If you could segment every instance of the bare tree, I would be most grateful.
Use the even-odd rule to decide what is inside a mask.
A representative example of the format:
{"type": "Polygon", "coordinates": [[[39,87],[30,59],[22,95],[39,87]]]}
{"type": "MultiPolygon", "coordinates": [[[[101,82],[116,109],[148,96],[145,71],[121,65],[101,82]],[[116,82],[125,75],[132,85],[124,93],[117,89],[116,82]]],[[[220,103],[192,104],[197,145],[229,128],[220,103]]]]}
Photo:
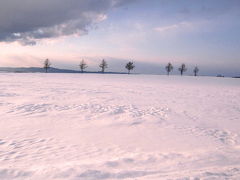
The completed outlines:
{"type": "Polygon", "coordinates": [[[165,68],[167,72],[168,76],[169,74],[173,69],[173,67],[171,63],[168,63],[166,67],[165,68]]]}
{"type": "Polygon", "coordinates": [[[44,62],[44,67],[42,68],[44,68],[46,73],[47,73],[49,68],[50,68],[51,64],[49,60],[50,59],[46,59],[44,62]]]}
{"type": "Polygon", "coordinates": [[[104,73],[106,68],[108,68],[108,66],[107,62],[103,59],[99,66],[101,68],[101,72],[104,73]]]}
{"type": "Polygon", "coordinates": [[[125,67],[128,71],[128,75],[129,74],[131,73],[129,72],[135,68],[135,66],[133,62],[128,62],[125,67]]]}
{"type": "Polygon", "coordinates": [[[199,68],[196,66],[193,71],[194,72],[194,76],[197,76],[199,71],[199,68]]]}
{"type": "Polygon", "coordinates": [[[179,68],[178,70],[180,71],[182,77],[184,71],[185,73],[187,70],[186,65],[184,64],[182,64],[179,68]]]}
{"type": "Polygon", "coordinates": [[[80,69],[81,69],[81,73],[85,72],[84,71],[84,69],[86,69],[88,67],[84,60],[82,60],[79,65],[80,69]]]}

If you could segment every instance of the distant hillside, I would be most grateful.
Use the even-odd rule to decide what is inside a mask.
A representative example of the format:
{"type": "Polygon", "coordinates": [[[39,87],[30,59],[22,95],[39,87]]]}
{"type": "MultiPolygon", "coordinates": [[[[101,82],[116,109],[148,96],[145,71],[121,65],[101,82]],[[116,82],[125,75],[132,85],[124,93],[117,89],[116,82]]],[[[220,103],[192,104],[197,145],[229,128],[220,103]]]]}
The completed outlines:
{"type": "MultiPolygon", "coordinates": [[[[18,68],[6,67],[0,67],[0,73],[45,73],[45,70],[43,68],[33,67],[22,67],[18,68]]],[[[48,69],[48,73],[80,73],[80,71],[66,69],[50,68],[48,69]]],[[[125,74],[127,73],[115,72],[104,72],[107,74],[125,74]]],[[[86,72],[83,73],[102,73],[100,72],[95,72],[86,71],[86,72]]]]}
{"type": "MultiPolygon", "coordinates": [[[[6,72],[21,73],[42,73],[46,71],[43,68],[33,67],[26,68],[26,67],[15,68],[7,67],[0,67],[0,72],[6,72]]],[[[77,73],[77,71],[71,70],[60,69],[54,68],[49,68],[48,72],[51,73],[77,73]]]]}

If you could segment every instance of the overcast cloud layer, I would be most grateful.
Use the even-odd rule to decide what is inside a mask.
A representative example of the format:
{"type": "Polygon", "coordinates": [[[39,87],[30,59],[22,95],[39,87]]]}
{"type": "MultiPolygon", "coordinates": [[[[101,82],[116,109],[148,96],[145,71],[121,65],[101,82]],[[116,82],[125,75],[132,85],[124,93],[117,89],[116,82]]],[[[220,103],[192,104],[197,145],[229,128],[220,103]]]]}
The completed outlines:
{"type": "Polygon", "coordinates": [[[35,44],[37,39],[49,38],[75,34],[79,35],[86,34],[89,26],[102,20],[106,18],[106,14],[111,8],[128,3],[133,0],[64,0],[0,0],[0,41],[10,42],[14,41],[18,41],[24,44],[35,44]]]}

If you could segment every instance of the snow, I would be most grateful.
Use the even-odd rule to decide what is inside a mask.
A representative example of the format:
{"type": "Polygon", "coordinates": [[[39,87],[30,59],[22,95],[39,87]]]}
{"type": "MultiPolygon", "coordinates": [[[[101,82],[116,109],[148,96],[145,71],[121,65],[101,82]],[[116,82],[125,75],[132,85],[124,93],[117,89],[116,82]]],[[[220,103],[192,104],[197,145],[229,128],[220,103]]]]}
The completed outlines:
{"type": "Polygon", "coordinates": [[[71,74],[2,74],[0,76],[0,179],[31,180],[111,180],[119,179],[134,180],[167,180],[240,179],[240,80],[228,78],[164,76],[148,75],[71,74]]]}

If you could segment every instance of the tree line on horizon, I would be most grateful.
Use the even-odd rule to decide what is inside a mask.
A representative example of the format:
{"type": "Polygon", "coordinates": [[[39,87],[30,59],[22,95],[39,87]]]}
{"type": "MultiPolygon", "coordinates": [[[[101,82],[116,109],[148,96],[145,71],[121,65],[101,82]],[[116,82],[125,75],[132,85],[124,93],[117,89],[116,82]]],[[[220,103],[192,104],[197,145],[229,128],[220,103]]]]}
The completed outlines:
{"type": "MultiPolygon", "coordinates": [[[[99,65],[100,68],[102,73],[105,73],[105,69],[108,68],[108,65],[105,59],[103,59],[99,65]]],[[[128,72],[128,75],[135,67],[133,61],[129,61],[125,66],[128,72]]],[[[79,66],[81,73],[82,73],[86,72],[84,70],[88,67],[86,61],[85,63],[84,59],[80,62],[79,66]]],[[[167,75],[170,75],[174,68],[173,66],[170,62],[166,65],[165,69],[167,73],[167,75]]],[[[181,77],[187,70],[186,65],[184,63],[178,68],[178,72],[179,70],[181,77]]],[[[44,62],[44,67],[46,74],[48,71],[48,70],[51,66],[50,60],[48,59],[47,58],[44,62]]],[[[193,70],[194,76],[198,76],[199,69],[198,66],[195,66],[193,70]]]]}

